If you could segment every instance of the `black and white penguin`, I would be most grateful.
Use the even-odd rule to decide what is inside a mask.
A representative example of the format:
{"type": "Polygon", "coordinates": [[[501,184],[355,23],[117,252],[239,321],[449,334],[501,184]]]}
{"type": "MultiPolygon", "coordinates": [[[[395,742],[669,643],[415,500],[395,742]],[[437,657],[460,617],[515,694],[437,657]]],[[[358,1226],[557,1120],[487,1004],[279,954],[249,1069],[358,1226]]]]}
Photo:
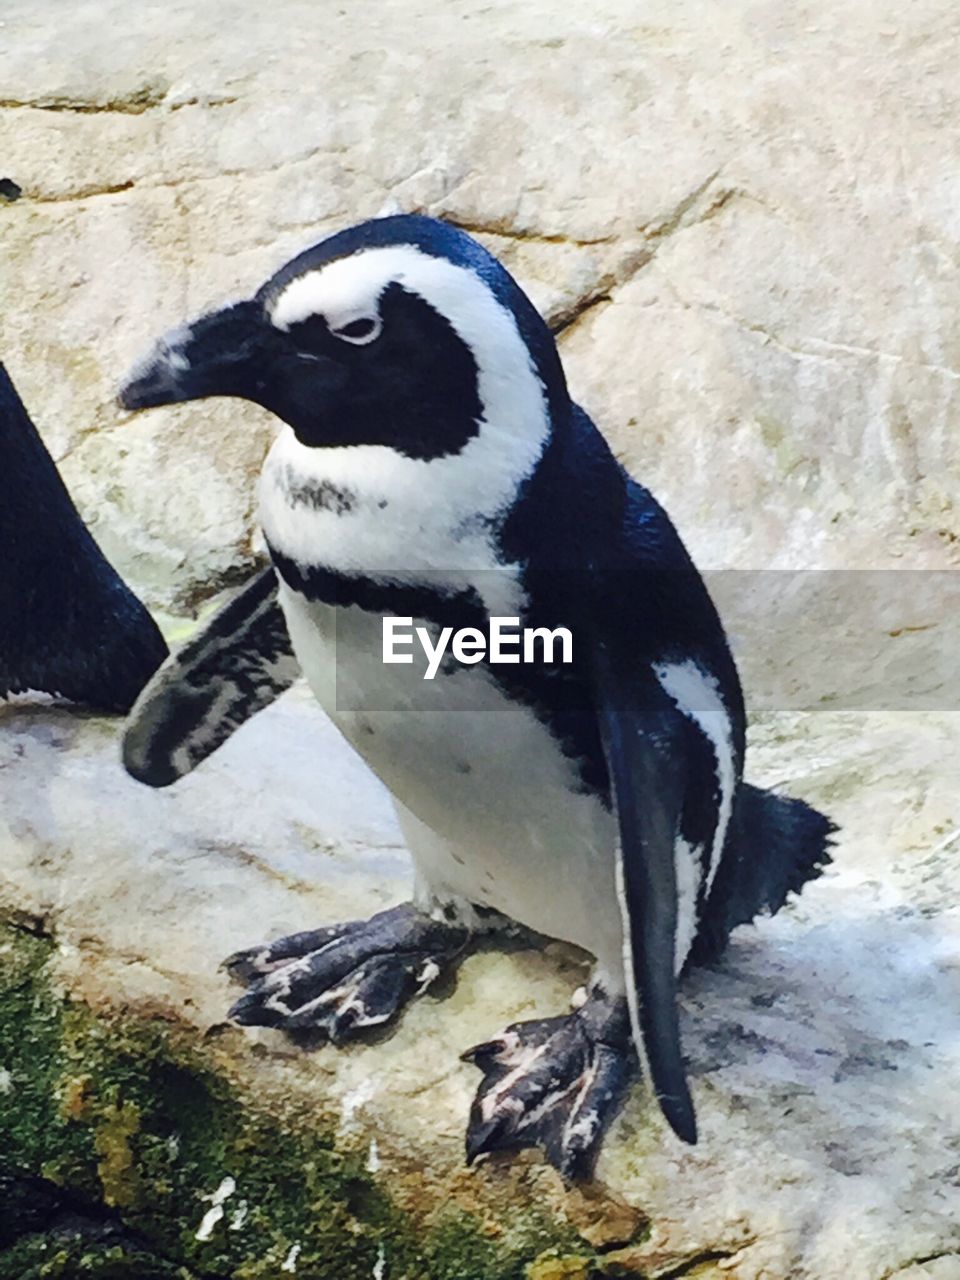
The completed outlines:
{"type": "Polygon", "coordinates": [[[27,691],[45,692],[110,712],[127,712],[146,683],[168,654],[167,646],[154,620],[109,564],[82,521],[6,370],[0,363],[0,475],[4,489],[0,507],[0,697],[27,691]]]}
{"type": "Polygon", "coordinates": [[[392,793],[417,874],[413,902],[364,921],[326,927],[239,952],[228,965],[248,988],[231,1013],[241,1023],[323,1031],[335,1043],[387,1021],[458,959],[476,936],[511,921],[585,949],[597,959],[586,997],[569,1015],[514,1025],[466,1054],[484,1073],[468,1124],[467,1155],[538,1144],[567,1176],[586,1175],[634,1074],[638,1048],[664,1115],[677,1135],[694,1143],[697,1127],[681,1054],[675,983],[687,963],[715,958],[735,926],[778,907],[827,863],[831,823],[804,803],[760,791],[742,781],[745,719],[738,677],[717,612],[674,527],[653,497],[625,473],[588,417],[570,398],[555,344],[543,320],[504,267],[464,232],[427,217],[395,216],[364,223],[325,240],[285,265],[256,295],[170,334],[135,372],[120,395],[131,410],[210,396],[240,396],[272,410],[286,425],[265,461],[259,515],[273,562],[144,692],[124,739],[126,768],[145,783],[164,786],[188,770],[295,677],[298,663],[326,712],[392,793]],[[521,627],[568,628],[573,638],[571,662],[444,664],[436,679],[424,681],[424,661],[383,663],[383,618],[411,618],[435,637],[442,628],[487,627],[491,617],[517,617],[521,627]]]}

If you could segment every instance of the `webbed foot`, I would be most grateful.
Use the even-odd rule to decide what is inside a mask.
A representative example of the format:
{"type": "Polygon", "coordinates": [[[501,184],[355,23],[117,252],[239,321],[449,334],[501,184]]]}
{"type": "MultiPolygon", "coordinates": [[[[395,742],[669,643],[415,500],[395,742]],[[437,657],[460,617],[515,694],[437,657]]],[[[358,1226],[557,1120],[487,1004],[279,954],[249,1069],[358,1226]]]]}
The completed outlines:
{"type": "Polygon", "coordinates": [[[498,1039],[473,1047],[462,1056],[485,1072],[471,1109],[466,1141],[468,1165],[482,1154],[540,1146],[550,1162],[567,1178],[590,1177],[605,1133],[618,1112],[639,1069],[631,1035],[627,1003],[623,997],[610,998],[596,988],[571,1015],[511,1024],[498,1039]]]}
{"type": "Polygon", "coordinates": [[[276,1027],[290,1031],[317,1030],[333,1043],[342,1043],[363,1029],[388,1023],[412,997],[422,993],[461,957],[472,935],[468,926],[427,915],[408,903],[359,921],[303,932],[235,953],[224,962],[225,969],[248,988],[227,1015],[243,1025],[276,1027]]]}

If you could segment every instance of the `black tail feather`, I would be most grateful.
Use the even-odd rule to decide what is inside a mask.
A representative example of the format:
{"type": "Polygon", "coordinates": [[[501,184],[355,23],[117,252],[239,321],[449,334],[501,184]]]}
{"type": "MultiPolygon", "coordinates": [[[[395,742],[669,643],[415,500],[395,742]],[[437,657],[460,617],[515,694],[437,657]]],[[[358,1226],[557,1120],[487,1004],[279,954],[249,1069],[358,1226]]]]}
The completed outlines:
{"type": "Polygon", "coordinates": [[[837,828],[829,818],[803,801],[779,795],[742,783],[722,859],[690,958],[692,963],[708,963],[717,957],[725,946],[732,930],[762,914],[776,914],[791,893],[799,893],[807,882],[817,878],[831,861],[832,834],[837,828]]]}
{"type": "Polygon", "coordinates": [[[126,711],[167,653],[167,647],[152,617],[108,563],[82,521],[40,437],[2,364],[0,364],[0,687],[0,696],[30,690],[42,691],[105,710],[126,711]]]}

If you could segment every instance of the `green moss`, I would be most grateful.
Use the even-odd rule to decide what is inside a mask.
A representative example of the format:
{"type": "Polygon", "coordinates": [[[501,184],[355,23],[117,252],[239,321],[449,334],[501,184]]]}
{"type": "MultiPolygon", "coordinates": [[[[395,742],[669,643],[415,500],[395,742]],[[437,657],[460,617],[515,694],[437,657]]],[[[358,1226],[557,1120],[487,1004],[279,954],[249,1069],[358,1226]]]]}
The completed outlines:
{"type": "Polygon", "coordinates": [[[595,1275],[594,1260],[591,1256],[578,1255],[559,1256],[553,1254],[536,1259],[528,1268],[526,1274],[527,1280],[590,1280],[595,1275]]]}
{"type": "Polygon", "coordinates": [[[123,1208],[123,1222],[144,1235],[159,1252],[203,1272],[249,1280],[276,1275],[292,1247],[299,1246],[296,1275],[350,1279],[371,1276],[383,1236],[404,1237],[406,1223],[355,1158],[334,1152],[329,1138],[305,1125],[304,1132],[282,1124],[241,1100],[195,1049],[164,1025],[128,1025],[106,1037],[99,1026],[82,1027],[72,1019],[72,1053],[95,1070],[84,1117],[92,1129],[104,1202],[123,1208]],[[203,1240],[197,1234],[215,1191],[226,1178],[233,1178],[237,1190],[223,1202],[223,1214],[203,1240]]]}
{"type": "Polygon", "coordinates": [[[7,927],[0,930],[0,1066],[4,1071],[5,1090],[0,1095],[0,1152],[6,1160],[92,1195],[99,1194],[99,1184],[94,1172],[92,1134],[74,1121],[61,1105],[61,1091],[68,1087],[70,1067],[63,1048],[64,1010],[44,979],[45,966],[53,950],[52,941],[23,929],[7,927]]]}
{"type": "Polygon", "coordinates": [[[282,1265],[296,1248],[296,1280],[366,1280],[382,1271],[386,1280],[525,1280],[530,1265],[552,1248],[556,1257],[577,1256],[584,1243],[570,1227],[559,1226],[547,1207],[507,1207],[495,1223],[449,1206],[415,1221],[396,1206],[381,1183],[365,1170],[361,1157],[340,1152],[314,1115],[268,1115],[218,1072],[214,1050],[180,1026],[155,1018],[104,1018],[55,994],[47,975],[54,944],[19,928],[0,928],[0,1067],[9,1072],[9,1090],[0,1094],[0,1165],[51,1179],[115,1222],[136,1244],[136,1262],[122,1243],[74,1239],[26,1224],[0,1258],[0,1280],[76,1276],[190,1280],[195,1276],[249,1280],[279,1280],[282,1265]],[[229,1177],[236,1184],[218,1219],[199,1231],[217,1188],[229,1177]]]}
{"type": "Polygon", "coordinates": [[[484,1233],[477,1219],[469,1215],[449,1213],[444,1215],[434,1226],[422,1252],[420,1260],[424,1275],[433,1280],[523,1280],[524,1271],[523,1261],[513,1249],[500,1247],[484,1233]]]}
{"type": "Polygon", "coordinates": [[[94,1138],[94,1147],[99,1157],[98,1168],[105,1203],[110,1206],[130,1208],[139,1204],[142,1198],[139,1171],[136,1164],[132,1141],[140,1128],[140,1111],[135,1105],[127,1102],[121,1104],[107,1105],[100,1108],[94,1138]]]}
{"type": "Polygon", "coordinates": [[[54,1240],[34,1235],[26,1238],[0,1256],[0,1280],[87,1280],[177,1280],[199,1280],[190,1271],[175,1264],[120,1245],[99,1245],[80,1240],[54,1240]]]}

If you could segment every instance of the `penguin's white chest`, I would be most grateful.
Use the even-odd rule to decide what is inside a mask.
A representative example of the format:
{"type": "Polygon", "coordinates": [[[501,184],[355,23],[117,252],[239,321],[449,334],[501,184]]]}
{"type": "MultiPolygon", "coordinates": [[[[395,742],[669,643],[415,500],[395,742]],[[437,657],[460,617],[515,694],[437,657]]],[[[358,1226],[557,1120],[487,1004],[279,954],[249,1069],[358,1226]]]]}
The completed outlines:
{"type": "Polygon", "coordinates": [[[384,664],[381,616],[360,609],[313,603],[282,585],[280,595],[295,651],[315,696],[349,741],[401,804],[429,831],[405,828],[418,871],[434,890],[494,908],[533,929],[577,944],[616,968],[622,943],[615,883],[615,821],[595,796],[583,794],[575,764],[564,756],[550,732],[527,707],[506,697],[485,667],[459,667],[430,681],[422,679],[427,659],[415,649],[412,664],[384,664]]]}

